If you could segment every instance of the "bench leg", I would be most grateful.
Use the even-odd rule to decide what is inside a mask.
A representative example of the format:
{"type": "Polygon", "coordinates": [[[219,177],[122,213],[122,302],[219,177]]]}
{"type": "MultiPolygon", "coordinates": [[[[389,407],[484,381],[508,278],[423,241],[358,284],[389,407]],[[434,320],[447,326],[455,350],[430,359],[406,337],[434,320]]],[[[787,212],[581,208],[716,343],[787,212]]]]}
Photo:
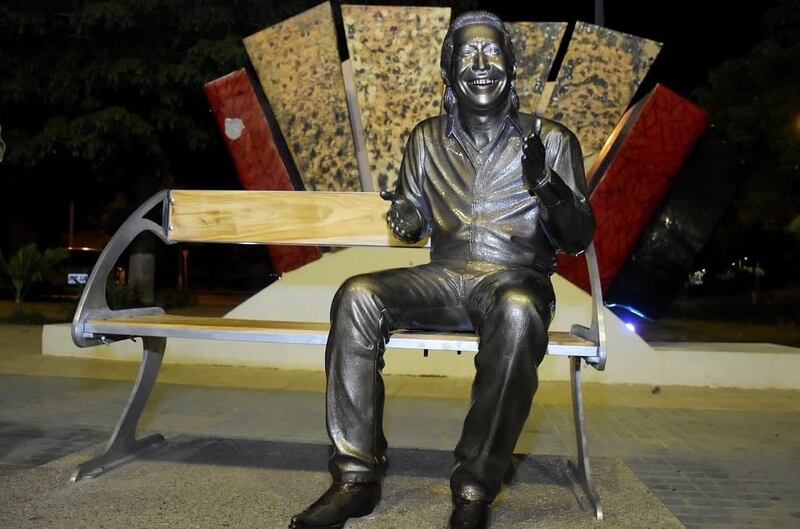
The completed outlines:
{"type": "Polygon", "coordinates": [[[588,441],[586,436],[585,417],[582,395],[581,374],[582,361],[580,357],[570,357],[570,361],[572,396],[577,448],[578,462],[577,466],[570,462],[569,466],[580,484],[594,509],[597,520],[603,520],[603,513],[601,499],[595,489],[591,480],[591,470],[587,452],[588,441]]]}
{"type": "Polygon", "coordinates": [[[121,462],[149,447],[164,443],[164,437],[158,433],[139,439],[135,436],[137,424],[155,383],[162,361],[166,344],[166,338],[144,337],[143,342],[143,360],[138,373],[137,379],[118,423],[107,445],[104,453],[81,464],[71,473],[70,481],[74,482],[86,477],[94,477],[100,474],[113,464],[121,462]]]}

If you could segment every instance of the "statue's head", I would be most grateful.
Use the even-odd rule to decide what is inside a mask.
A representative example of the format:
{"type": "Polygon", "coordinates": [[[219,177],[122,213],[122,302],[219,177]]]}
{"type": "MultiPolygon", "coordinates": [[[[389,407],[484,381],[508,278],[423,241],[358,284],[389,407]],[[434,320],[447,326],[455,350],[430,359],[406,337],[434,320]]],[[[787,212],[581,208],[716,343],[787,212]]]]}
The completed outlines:
{"type": "Polygon", "coordinates": [[[508,31],[500,18],[491,13],[483,11],[472,11],[458,16],[451,23],[442,46],[441,61],[441,73],[447,87],[444,102],[446,111],[450,113],[455,105],[472,111],[483,112],[505,108],[509,100],[513,109],[517,110],[519,102],[513,85],[516,65],[513,45],[508,31]]]}

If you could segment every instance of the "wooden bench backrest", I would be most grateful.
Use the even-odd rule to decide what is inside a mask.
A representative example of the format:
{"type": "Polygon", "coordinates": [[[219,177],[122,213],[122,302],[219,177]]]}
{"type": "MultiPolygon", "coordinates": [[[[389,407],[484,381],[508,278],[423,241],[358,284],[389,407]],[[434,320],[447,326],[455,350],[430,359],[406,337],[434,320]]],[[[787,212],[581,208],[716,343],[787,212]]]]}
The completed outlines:
{"type": "Polygon", "coordinates": [[[338,246],[408,246],[392,237],[386,225],[385,217],[389,204],[376,193],[358,192],[239,191],[218,191],[170,190],[167,226],[168,239],[177,242],[215,242],[338,246]]]}

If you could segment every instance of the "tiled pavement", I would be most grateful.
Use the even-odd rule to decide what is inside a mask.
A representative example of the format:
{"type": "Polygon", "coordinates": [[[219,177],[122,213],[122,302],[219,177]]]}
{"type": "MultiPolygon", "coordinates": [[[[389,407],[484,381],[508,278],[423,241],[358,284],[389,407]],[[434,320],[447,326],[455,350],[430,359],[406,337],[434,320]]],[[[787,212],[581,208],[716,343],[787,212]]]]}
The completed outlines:
{"type": "Polygon", "coordinates": [[[756,457],[745,460],[737,458],[715,458],[644,457],[627,459],[629,465],[639,477],[670,509],[689,529],[734,527],[739,528],[800,528],[800,494],[797,489],[800,466],[795,458],[793,463],[756,457]]]}
{"type": "MultiPolygon", "coordinates": [[[[587,387],[590,455],[620,457],[688,528],[800,528],[800,394],[793,392],[665,388],[651,395],[648,387],[587,387]]],[[[142,420],[144,429],[172,435],[313,444],[318,447],[326,443],[320,376],[262,370],[260,389],[208,387],[162,383],[157,386],[142,420]],[[285,385],[286,380],[303,380],[307,391],[263,389],[285,385]]],[[[60,367],[43,376],[39,366],[37,376],[0,375],[0,465],[35,467],[105,441],[130,390],[130,383],[104,379],[102,369],[91,371],[96,378],[80,378],[60,367]]],[[[390,396],[387,402],[386,429],[392,447],[447,451],[455,445],[467,405],[468,382],[434,378],[420,379],[388,380],[390,396]]],[[[561,455],[574,453],[574,435],[566,384],[543,386],[516,451],[523,453],[561,455]]],[[[211,371],[197,380],[224,377],[224,369],[205,368],[211,371]]],[[[325,458],[311,459],[313,470],[324,471],[325,458]]]]}

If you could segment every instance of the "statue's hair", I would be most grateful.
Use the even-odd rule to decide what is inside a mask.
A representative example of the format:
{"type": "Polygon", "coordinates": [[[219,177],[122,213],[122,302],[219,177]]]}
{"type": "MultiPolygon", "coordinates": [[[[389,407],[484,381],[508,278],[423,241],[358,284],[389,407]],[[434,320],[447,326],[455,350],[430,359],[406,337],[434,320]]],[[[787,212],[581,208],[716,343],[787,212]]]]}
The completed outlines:
{"type": "Polygon", "coordinates": [[[511,107],[516,111],[519,106],[519,99],[514,86],[516,70],[516,57],[515,52],[510,34],[502,20],[495,14],[485,11],[470,11],[457,16],[451,23],[443,42],[440,62],[441,74],[446,86],[444,97],[444,108],[449,115],[457,102],[456,97],[450,85],[450,78],[454,46],[454,35],[457,30],[470,25],[478,24],[487,25],[498,30],[503,37],[502,48],[509,66],[511,87],[509,95],[511,102],[511,107]]]}

